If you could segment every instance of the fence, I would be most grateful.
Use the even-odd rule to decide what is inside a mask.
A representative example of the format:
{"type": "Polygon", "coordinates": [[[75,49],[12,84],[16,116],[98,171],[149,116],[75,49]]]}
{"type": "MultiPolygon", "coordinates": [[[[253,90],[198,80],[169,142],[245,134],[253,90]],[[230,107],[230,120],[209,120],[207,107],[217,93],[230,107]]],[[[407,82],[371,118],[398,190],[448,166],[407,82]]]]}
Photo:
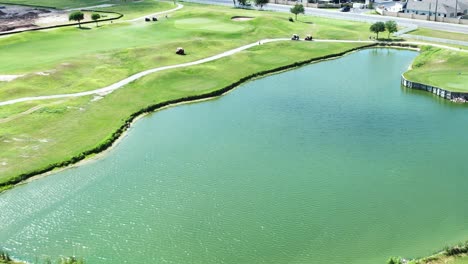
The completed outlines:
{"type": "MultiPolygon", "coordinates": [[[[380,9],[376,9],[377,12],[382,15],[387,16],[404,18],[421,20],[434,21],[435,21],[435,17],[434,16],[424,15],[419,15],[411,13],[393,12],[388,11],[380,9]]],[[[461,24],[468,25],[468,19],[449,18],[445,17],[437,17],[437,22],[441,22],[457,24],[461,24]]]]}
{"type": "Polygon", "coordinates": [[[301,4],[305,7],[316,8],[337,8],[341,7],[341,4],[327,3],[309,3],[306,1],[301,2],[297,1],[279,0],[270,0],[271,5],[272,4],[289,5],[301,4]]]}

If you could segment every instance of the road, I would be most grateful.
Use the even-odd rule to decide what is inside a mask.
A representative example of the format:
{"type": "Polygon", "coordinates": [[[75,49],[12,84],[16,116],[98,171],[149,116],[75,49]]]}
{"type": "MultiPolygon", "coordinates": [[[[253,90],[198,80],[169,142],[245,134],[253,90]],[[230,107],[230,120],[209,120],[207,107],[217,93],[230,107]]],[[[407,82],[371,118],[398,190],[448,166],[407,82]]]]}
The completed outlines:
{"type": "MultiPolygon", "coordinates": [[[[395,20],[400,26],[408,27],[409,26],[415,27],[414,26],[425,28],[468,34],[468,25],[462,25],[429,21],[411,19],[373,15],[351,12],[342,12],[331,10],[312,8],[305,8],[307,15],[311,15],[329,18],[348,20],[372,23],[379,21],[395,20]]],[[[186,2],[194,2],[198,3],[218,5],[233,6],[233,0],[183,0],[186,2]]],[[[290,13],[291,6],[273,4],[264,5],[264,10],[290,13]]]]}

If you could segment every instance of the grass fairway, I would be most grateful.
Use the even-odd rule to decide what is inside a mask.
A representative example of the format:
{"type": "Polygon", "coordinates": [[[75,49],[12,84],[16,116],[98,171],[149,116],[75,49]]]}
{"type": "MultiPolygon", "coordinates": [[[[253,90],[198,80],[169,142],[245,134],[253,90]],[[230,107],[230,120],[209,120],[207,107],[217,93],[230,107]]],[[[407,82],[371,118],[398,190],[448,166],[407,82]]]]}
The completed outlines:
{"type": "Polygon", "coordinates": [[[102,8],[95,8],[96,10],[103,11],[111,11],[120,13],[124,14],[123,20],[127,20],[137,18],[144,16],[148,14],[155,13],[171,9],[177,6],[170,2],[164,2],[153,0],[142,0],[140,1],[127,1],[123,2],[121,1],[116,3],[115,6],[102,8]]]}
{"type": "Polygon", "coordinates": [[[344,39],[358,39],[367,34],[368,25],[364,23],[331,20],[320,18],[314,19],[308,18],[312,23],[297,22],[293,23],[288,21],[289,14],[243,10],[222,7],[188,4],[185,8],[171,15],[169,19],[162,18],[160,22],[148,23],[143,21],[132,23],[105,24],[98,28],[94,27],[90,30],[80,30],[76,28],[69,28],[38,32],[30,32],[0,39],[0,74],[19,74],[25,76],[10,82],[0,82],[0,101],[21,97],[76,92],[96,89],[109,85],[137,72],[156,67],[192,61],[203,58],[265,38],[288,37],[294,32],[302,35],[311,34],[319,38],[344,39]],[[231,20],[236,15],[253,16],[253,20],[240,22],[231,20]],[[186,56],[174,56],[174,50],[179,46],[184,47],[189,55],[186,56]]]}
{"type": "Polygon", "coordinates": [[[468,34],[458,33],[449,32],[445,31],[441,31],[423,28],[418,28],[418,29],[407,34],[416,35],[425,36],[429,37],[442,38],[455,40],[466,41],[468,42],[468,34]]]}
{"type": "Polygon", "coordinates": [[[468,264],[468,257],[464,256],[466,257],[455,258],[455,260],[451,263],[454,264],[468,264]]]}
{"type": "Polygon", "coordinates": [[[186,29],[190,30],[208,32],[224,32],[231,33],[238,32],[247,28],[249,24],[243,23],[234,23],[220,22],[213,19],[207,18],[188,18],[186,19],[181,19],[175,22],[175,27],[182,30],[186,30],[186,29]]]}
{"type": "Polygon", "coordinates": [[[404,74],[406,78],[412,81],[434,86],[457,92],[468,92],[468,53],[439,49],[441,48],[425,47],[422,51],[421,55],[416,58],[412,65],[412,69],[404,74]]]}

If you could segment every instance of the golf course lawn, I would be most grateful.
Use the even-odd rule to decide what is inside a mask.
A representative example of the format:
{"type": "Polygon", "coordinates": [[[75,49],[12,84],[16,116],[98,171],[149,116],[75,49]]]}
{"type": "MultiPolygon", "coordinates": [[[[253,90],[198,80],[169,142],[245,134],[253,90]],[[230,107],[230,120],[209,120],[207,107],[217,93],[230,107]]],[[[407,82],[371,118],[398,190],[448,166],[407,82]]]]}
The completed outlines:
{"type": "Polygon", "coordinates": [[[158,22],[143,22],[105,24],[98,28],[94,27],[90,30],[80,30],[74,27],[47,31],[25,33],[0,39],[0,74],[16,74],[25,76],[10,82],[0,82],[0,101],[22,97],[84,91],[104,87],[135,73],[151,68],[188,62],[218,54],[228,50],[266,38],[289,37],[293,32],[301,35],[312,34],[316,37],[327,39],[348,39],[355,40],[366,37],[368,25],[364,23],[331,20],[320,18],[315,19],[313,24],[298,22],[292,23],[287,20],[289,14],[243,10],[213,6],[187,5],[182,9],[172,14],[169,19],[163,18],[158,22]],[[234,21],[230,18],[237,15],[255,16],[255,19],[248,21],[234,21]],[[187,52],[188,56],[174,56],[176,47],[183,47],[187,52]]]}
{"type": "Polygon", "coordinates": [[[423,28],[417,28],[419,29],[410,32],[407,34],[416,35],[425,36],[429,37],[442,38],[455,40],[466,41],[468,42],[468,34],[449,32],[445,31],[441,31],[423,28]]]}
{"type": "Polygon", "coordinates": [[[464,52],[460,52],[431,47],[424,47],[420,55],[413,61],[412,69],[405,73],[404,75],[408,80],[442,88],[455,92],[468,92],[468,64],[466,63],[468,60],[468,53],[464,52]]]}
{"type": "Polygon", "coordinates": [[[95,10],[102,11],[107,11],[118,12],[124,14],[123,20],[135,19],[152,13],[155,13],[171,9],[177,7],[171,2],[164,2],[152,0],[143,0],[139,1],[124,1],[116,2],[115,6],[100,8],[94,8],[95,10]]]}
{"type": "Polygon", "coordinates": [[[457,258],[451,263],[454,264],[468,264],[468,257],[459,257],[461,258],[457,258]]]}

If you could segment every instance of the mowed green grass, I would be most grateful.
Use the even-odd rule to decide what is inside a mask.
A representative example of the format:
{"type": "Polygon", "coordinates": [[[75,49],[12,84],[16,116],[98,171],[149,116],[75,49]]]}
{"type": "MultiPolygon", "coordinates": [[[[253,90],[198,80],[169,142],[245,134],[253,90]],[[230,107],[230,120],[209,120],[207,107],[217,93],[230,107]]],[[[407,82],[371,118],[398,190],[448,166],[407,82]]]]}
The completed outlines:
{"type": "Polygon", "coordinates": [[[85,97],[63,100],[59,102],[53,101],[31,102],[26,105],[20,104],[0,108],[0,116],[4,116],[3,111],[18,114],[28,108],[43,104],[43,108],[25,116],[0,125],[0,182],[22,173],[43,167],[49,164],[65,160],[79,153],[92,148],[105,141],[124,121],[130,114],[150,105],[186,96],[202,94],[222,88],[252,73],[290,64],[307,59],[344,51],[361,46],[363,44],[293,42],[289,42],[264,44],[231,56],[212,62],[192,67],[155,73],[134,82],[106,96],[100,100],[94,101],[92,97],[85,97]]]}
{"type": "Polygon", "coordinates": [[[121,1],[115,4],[115,6],[108,7],[102,8],[95,8],[96,10],[101,11],[109,11],[118,12],[124,14],[123,20],[127,20],[141,17],[146,15],[155,13],[175,8],[177,6],[170,2],[162,2],[158,0],[142,0],[138,1],[124,1],[126,2],[121,1]]]}
{"type": "Polygon", "coordinates": [[[426,47],[422,49],[421,55],[416,58],[411,69],[403,75],[409,80],[446,89],[455,92],[468,92],[468,53],[441,49],[432,47],[426,47]]]}
{"type": "Polygon", "coordinates": [[[468,42],[468,34],[450,32],[446,31],[442,31],[434,30],[423,28],[418,28],[418,29],[407,34],[416,35],[425,36],[429,37],[442,38],[455,40],[466,41],[468,42]]]}
{"type": "Polygon", "coordinates": [[[231,22],[221,22],[213,21],[213,19],[200,17],[198,18],[189,18],[177,20],[175,23],[175,27],[178,29],[198,31],[202,31],[204,32],[208,31],[215,32],[227,32],[229,33],[242,31],[244,29],[249,26],[247,23],[235,22],[229,21],[231,22]]]}
{"type": "Polygon", "coordinates": [[[264,38],[287,37],[296,32],[301,35],[312,34],[317,38],[346,39],[358,39],[367,34],[368,25],[364,23],[331,20],[320,18],[309,19],[311,23],[297,22],[292,23],[288,21],[289,14],[242,10],[230,8],[187,4],[185,8],[171,15],[169,19],[163,18],[158,22],[147,22],[106,24],[98,28],[94,27],[90,30],[82,30],[71,28],[21,34],[0,40],[0,74],[24,74],[25,76],[10,82],[0,82],[0,100],[12,99],[21,97],[76,92],[100,88],[111,84],[140,71],[161,66],[193,61],[223,52],[264,38]],[[252,21],[232,21],[230,18],[237,15],[254,16],[252,21]],[[177,47],[184,47],[189,55],[177,57],[174,53],[177,47]],[[40,74],[47,71],[47,76],[40,74]]]}
{"type": "Polygon", "coordinates": [[[466,257],[454,258],[456,259],[452,262],[450,263],[453,264],[468,264],[468,257],[464,256],[466,257]]]}

